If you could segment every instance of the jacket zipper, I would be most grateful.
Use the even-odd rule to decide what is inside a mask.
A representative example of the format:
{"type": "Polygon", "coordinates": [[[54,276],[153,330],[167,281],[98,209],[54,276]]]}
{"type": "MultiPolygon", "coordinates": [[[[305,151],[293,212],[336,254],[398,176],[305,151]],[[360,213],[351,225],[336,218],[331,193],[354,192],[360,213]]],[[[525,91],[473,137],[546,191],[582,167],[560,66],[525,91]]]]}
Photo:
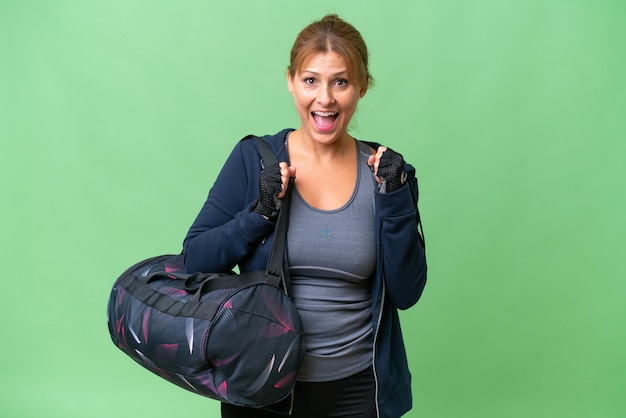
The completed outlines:
{"type": "MultiPolygon", "coordinates": [[[[289,411],[288,415],[291,416],[293,412],[293,409],[295,401],[295,394],[293,389],[290,396],[291,401],[290,404],[289,411]]],[[[296,383],[297,385],[297,382],[296,383]]]]}
{"type": "Polygon", "coordinates": [[[379,312],[374,335],[372,366],[374,376],[375,386],[375,396],[376,416],[380,418],[380,412],[378,399],[379,391],[379,383],[377,375],[376,364],[376,343],[378,336],[382,316],[384,308],[385,297],[384,276],[381,279],[382,292],[381,299],[381,307],[379,312]]]}

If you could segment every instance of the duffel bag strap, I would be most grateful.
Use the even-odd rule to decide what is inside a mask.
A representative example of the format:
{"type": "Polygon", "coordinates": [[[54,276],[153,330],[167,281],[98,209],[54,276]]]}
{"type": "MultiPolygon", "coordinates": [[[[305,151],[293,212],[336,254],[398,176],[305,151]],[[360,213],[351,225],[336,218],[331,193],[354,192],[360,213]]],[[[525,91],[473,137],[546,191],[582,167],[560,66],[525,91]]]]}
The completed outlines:
{"type": "MultiPolygon", "coordinates": [[[[282,200],[281,205],[276,223],[273,242],[266,270],[266,277],[268,282],[282,282],[286,292],[290,295],[290,284],[288,280],[288,274],[284,274],[283,267],[283,263],[285,252],[287,228],[288,228],[288,213],[291,201],[291,194],[295,180],[292,176],[289,180],[289,185],[286,193],[282,200]]],[[[263,138],[255,137],[256,143],[261,156],[261,162],[262,166],[267,166],[278,163],[278,159],[269,144],[263,138]]]]}
{"type": "Polygon", "coordinates": [[[286,193],[282,200],[281,206],[276,223],[273,240],[267,267],[266,276],[269,281],[278,280],[283,282],[286,292],[290,294],[290,283],[288,283],[288,274],[284,274],[283,267],[283,262],[285,254],[286,240],[288,225],[288,212],[290,205],[292,188],[294,187],[294,177],[289,178],[289,185],[286,193]]]}

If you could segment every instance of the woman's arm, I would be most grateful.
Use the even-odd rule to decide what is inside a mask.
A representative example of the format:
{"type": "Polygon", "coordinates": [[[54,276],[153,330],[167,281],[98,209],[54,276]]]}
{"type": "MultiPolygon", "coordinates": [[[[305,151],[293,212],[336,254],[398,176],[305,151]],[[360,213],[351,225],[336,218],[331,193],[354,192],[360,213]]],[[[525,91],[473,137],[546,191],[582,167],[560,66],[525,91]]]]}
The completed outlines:
{"type": "Polygon", "coordinates": [[[253,211],[258,195],[258,181],[260,169],[260,157],[252,141],[241,141],[235,147],[220,172],[200,212],[190,228],[183,244],[185,266],[186,272],[221,272],[230,270],[253,251],[264,238],[273,231],[275,223],[266,219],[261,215],[253,211]]]}
{"type": "Polygon", "coordinates": [[[427,269],[424,247],[418,229],[418,213],[416,209],[418,196],[417,181],[414,168],[407,164],[406,169],[407,177],[404,185],[394,192],[388,193],[376,193],[376,203],[379,222],[382,256],[382,268],[388,297],[395,306],[400,309],[406,309],[414,305],[419,299],[426,283],[427,269]]]}

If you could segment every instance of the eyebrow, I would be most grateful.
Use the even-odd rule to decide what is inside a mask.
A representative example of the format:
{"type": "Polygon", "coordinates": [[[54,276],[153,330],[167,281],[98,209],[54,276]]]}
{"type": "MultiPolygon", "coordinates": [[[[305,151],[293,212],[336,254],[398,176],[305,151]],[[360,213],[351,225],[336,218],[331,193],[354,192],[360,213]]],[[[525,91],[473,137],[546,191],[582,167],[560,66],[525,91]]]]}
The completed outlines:
{"type": "MultiPolygon", "coordinates": [[[[348,74],[347,70],[342,70],[332,74],[332,76],[336,77],[339,76],[346,75],[348,74]]],[[[319,75],[320,73],[316,71],[312,70],[304,70],[300,73],[303,75],[306,73],[312,74],[315,75],[319,75]]]]}

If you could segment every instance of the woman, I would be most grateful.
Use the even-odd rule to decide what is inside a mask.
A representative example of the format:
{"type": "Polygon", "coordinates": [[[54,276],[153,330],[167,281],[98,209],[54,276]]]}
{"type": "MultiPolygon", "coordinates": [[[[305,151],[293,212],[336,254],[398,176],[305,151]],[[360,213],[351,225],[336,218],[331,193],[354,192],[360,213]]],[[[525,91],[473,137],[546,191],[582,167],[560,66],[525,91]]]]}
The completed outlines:
{"type": "MultiPolygon", "coordinates": [[[[200,213],[189,231],[184,243],[186,271],[226,271],[237,265],[241,271],[265,269],[271,244],[275,218],[291,177],[295,177],[287,241],[289,269],[293,290],[291,296],[301,315],[306,335],[306,353],[292,397],[286,401],[293,417],[399,417],[412,407],[411,382],[397,311],[411,307],[420,297],[426,281],[426,264],[422,236],[418,233],[417,184],[414,168],[405,163],[401,155],[384,146],[358,141],[348,133],[348,126],[360,100],[371,84],[366,46],[357,29],[334,15],[329,15],[306,27],[298,36],[292,48],[286,82],[301,120],[298,130],[288,129],[264,137],[272,146],[281,164],[261,170],[255,141],[243,140],[237,144],[221,171],[200,213]]],[[[282,416],[273,412],[222,404],[222,417],[267,417],[282,416]]]]}

